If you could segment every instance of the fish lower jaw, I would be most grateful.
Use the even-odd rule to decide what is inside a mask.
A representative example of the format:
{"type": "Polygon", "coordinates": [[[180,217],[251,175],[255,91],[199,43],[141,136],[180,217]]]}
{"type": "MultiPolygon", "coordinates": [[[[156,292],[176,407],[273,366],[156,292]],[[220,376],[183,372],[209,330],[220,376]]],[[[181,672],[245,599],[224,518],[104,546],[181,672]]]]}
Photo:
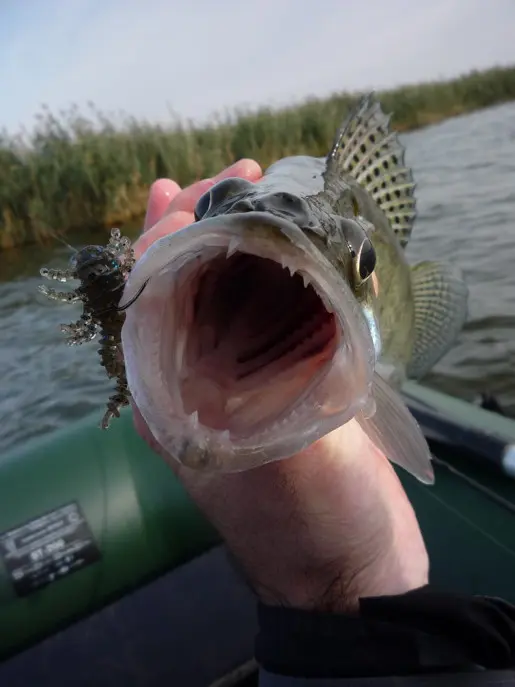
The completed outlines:
{"type": "Polygon", "coordinates": [[[323,407],[308,400],[285,414],[283,418],[272,422],[264,428],[249,436],[239,437],[227,429],[218,431],[201,425],[197,411],[184,418],[182,428],[167,441],[170,453],[179,463],[191,469],[209,472],[240,472],[255,468],[274,461],[290,457],[306,448],[318,439],[350,420],[360,408],[348,409],[344,417],[340,415],[325,416],[323,407]]]}
{"type": "Polygon", "coordinates": [[[162,270],[152,278],[142,295],[128,311],[123,338],[129,383],[132,395],[157,441],[186,468],[230,472],[250,469],[279,458],[291,456],[354,416],[369,395],[366,375],[352,336],[345,329],[338,302],[320,285],[305,255],[293,250],[279,256],[259,242],[242,241],[235,237],[218,249],[199,252],[175,270],[162,270]]]}

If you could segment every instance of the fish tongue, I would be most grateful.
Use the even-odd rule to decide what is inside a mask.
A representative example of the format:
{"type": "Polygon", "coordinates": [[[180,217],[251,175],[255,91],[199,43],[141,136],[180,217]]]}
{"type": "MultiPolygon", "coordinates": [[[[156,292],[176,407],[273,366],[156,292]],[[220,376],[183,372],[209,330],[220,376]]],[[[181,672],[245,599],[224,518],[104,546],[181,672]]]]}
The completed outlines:
{"type": "Polygon", "coordinates": [[[420,481],[426,484],[434,484],[434,474],[431,462],[431,455],[425,438],[417,423],[399,396],[376,372],[373,380],[372,393],[376,406],[376,411],[371,417],[369,412],[360,411],[355,418],[363,430],[371,440],[385,455],[388,459],[406,470],[413,475],[420,481]]]}

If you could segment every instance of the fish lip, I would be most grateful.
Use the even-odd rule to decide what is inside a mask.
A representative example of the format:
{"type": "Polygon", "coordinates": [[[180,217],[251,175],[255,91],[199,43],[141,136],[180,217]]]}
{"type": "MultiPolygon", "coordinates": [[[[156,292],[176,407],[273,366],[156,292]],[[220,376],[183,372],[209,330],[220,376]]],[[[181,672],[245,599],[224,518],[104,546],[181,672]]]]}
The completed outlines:
{"type": "MultiPolygon", "coordinates": [[[[360,385],[346,409],[317,420],[317,428],[310,420],[309,414],[305,417],[306,437],[302,447],[296,437],[298,431],[293,422],[282,428],[283,438],[281,445],[274,436],[259,435],[259,445],[253,444],[253,438],[236,440],[225,431],[215,430],[199,425],[197,414],[187,415],[182,408],[174,407],[166,426],[155,420],[154,411],[149,409],[145,380],[139,372],[140,382],[135,377],[136,363],[130,344],[131,337],[138,337],[138,331],[144,335],[143,328],[138,329],[138,312],[144,312],[148,291],[144,290],[138,300],[126,310],[126,319],[122,328],[122,345],[125,354],[130,391],[155,439],[171,453],[182,465],[208,471],[236,472],[253,468],[292,455],[352,418],[362,407],[369,396],[372,381],[371,376],[366,385],[360,385]],[[287,440],[297,442],[293,452],[284,447],[287,440]]],[[[260,240],[255,227],[274,228],[280,231],[265,238],[272,239],[272,247],[281,256],[280,246],[273,245],[282,235],[293,259],[300,257],[306,262],[307,269],[321,298],[324,293],[342,327],[348,328],[345,338],[347,348],[356,351],[361,343],[373,352],[373,345],[368,327],[349,286],[344,278],[298,225],[283,217],[260,211],[251,211],[206,218],[162,237],[149,246],[136,263],[128,278],[120,306],[130,301],[148,278],[182,257],[194,255],[194,249],[200,250],[210,235],[218,239],[224,233],[228,244],[232,236],[245,240],[242,231],[252,230],[248,237],[249,241],[260,240]]],[[[369,362],[373,365],[368,349],[354,363],[361,369],[369,362]]]]}

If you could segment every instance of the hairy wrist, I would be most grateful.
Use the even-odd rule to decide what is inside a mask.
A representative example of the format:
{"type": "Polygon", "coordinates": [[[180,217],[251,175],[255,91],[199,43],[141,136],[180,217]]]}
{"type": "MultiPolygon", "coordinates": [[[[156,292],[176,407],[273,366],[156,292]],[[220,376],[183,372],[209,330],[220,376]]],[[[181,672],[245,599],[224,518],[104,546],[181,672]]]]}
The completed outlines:
{"type": "Polygon", "coordinates": [[[360,599],[383,596],[391,596],[403,594],[428,585],[428,576],[407,577],[394,579],[385,575],[362,580],[357,577],[350,580],[338,574],[331,582],[321,583],[291,584],[287,590],[267,587],[258,583],[250,583],[260,602],[270,606],[284,606],[304,610],[334,613],[355,614],[359,613],[360,599]]]}
{"type": "Polygon", "coordinates": [[[254,570],[248,578],[256,595],[263,604],[274,606],[285,606],[302,610],[337,613],[358,614],[360,598],[400,595],[428,585],[429,562],[425,546],[415,551],[409,546],[386,550],[380,548],[370,555],[344,560],[336,560],[323,566],[291,570],[278,570],[273,574],[267,574],[262,568],[258,577],[254,570]]]}

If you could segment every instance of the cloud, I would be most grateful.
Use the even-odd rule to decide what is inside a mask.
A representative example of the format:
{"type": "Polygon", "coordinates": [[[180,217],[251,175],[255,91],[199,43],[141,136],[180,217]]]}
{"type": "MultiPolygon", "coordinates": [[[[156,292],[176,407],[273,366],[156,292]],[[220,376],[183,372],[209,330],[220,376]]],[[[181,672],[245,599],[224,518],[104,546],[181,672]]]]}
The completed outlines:
{"type": "Polygon", "coordinates": [[[484,0],[434,0],[430,3],[407,0],[371,0],[361,3],[339,0],[261,0],[257,3],[225,0],[216,3],[206,0],[155,0],[144,5],[140,0],[49,0],[42,4],[32,0],[32,11],[27,13],[27,3],[6,3],[0,13],[0,80],[3,90],[0,124],[14,130],[29,122],[44,101],[53,111],[91,100],[104,111],[122,110],[152,120],[169,120],[169,108],[183,116],[199,118],[235,105],[278,104],[339,90],[385,86],[449,76],[476,68],[515,61],[512,33],[515,22],[515,6],[512,0],[496,0],[485,13],[484,0]]]}

